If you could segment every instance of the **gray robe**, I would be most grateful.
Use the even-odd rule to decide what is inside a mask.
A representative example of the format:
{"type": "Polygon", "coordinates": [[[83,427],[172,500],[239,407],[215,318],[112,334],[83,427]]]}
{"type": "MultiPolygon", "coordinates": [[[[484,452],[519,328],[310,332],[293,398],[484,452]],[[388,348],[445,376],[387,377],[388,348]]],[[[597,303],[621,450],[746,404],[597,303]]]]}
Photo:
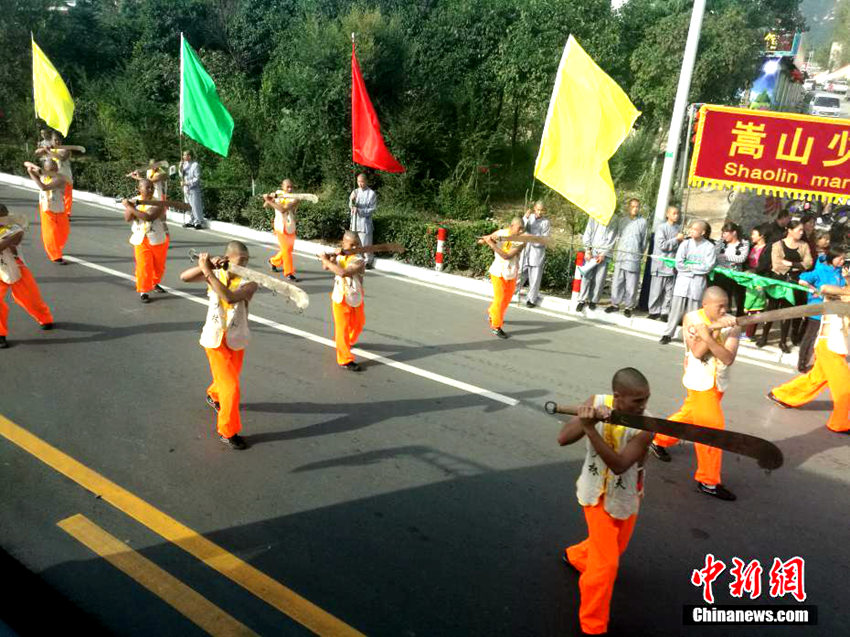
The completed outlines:
{"type": "MultiPolygon", "coordinates": [[[[666,221],[657,226],[655,231],[654,250],[654,255],[674,259],[680,244],[676,237],[681,231],[681,226],[677,224],[671,224],[666,221]]],[[[651,268],[651,272],[652,276],[671,277],[675,276],[675,270],[671,267],[666,265],[659,259],[652,259],[651,268]]]]}
{"type": "Polygon", "coordinates": [[[674,285],[673,296],[685,298],[699,302],[706,287],[707,275],[714,267],[716,263],[716,247],[711,241],[704,239],[698,243],[690,238],[680,244],[676,254],[676,264],[677,274],[674,285]]]}
{"type": "Polygon", "coordinates": [[[645,218],[639,217],[634,219],[626,216],[618,218],[616,233],[618,237],[617,250],[615,257],[615,266],[627,272],[639,272],[643,253],[646,247],[647,237],[647,224],[645,218]]]}
{"type": "Polygon", "coordinates": [[[183,183],[184,202],[191,206],[191,211],[192,223],[196,225],[203,225],[204,221],[204,213],[201,188],[200,168],[198,162],[194,160],[190,162],[181,161],[180,166],[180,172],[183,183]]]}

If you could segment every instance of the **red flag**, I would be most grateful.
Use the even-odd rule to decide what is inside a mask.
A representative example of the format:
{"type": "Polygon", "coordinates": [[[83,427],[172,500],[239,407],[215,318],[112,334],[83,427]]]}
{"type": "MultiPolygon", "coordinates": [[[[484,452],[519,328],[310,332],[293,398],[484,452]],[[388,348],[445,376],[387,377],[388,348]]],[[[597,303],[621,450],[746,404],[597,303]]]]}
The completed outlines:
{"type": "Polygon", "coordinates": [[[354,44],[352,41],[352,57],[351,61],[352,81],[352,149],[354,162],[366,166],[393,173],[405,172],[405,168],[393,157],[386,147],[380,131],[380,127],[376,113],[367,92],[363,77],[355,55],[354,44]]]}

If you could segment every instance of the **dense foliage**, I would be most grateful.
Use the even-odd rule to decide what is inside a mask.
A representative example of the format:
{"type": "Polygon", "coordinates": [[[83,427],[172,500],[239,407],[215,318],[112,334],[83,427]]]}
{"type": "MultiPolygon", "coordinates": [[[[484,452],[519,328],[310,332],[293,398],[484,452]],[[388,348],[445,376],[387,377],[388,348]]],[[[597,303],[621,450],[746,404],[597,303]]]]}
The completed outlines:
{"type": "MultiPolygon", "coordinates": [[[[313,214],[317,237],[334,225],[328,214],[344,215],[344,200],[357,169],[350,161],[350,33],[356,32],[358,57],[390,149],[408,169],[403,175],[376,175],[386,225],[399,226],[398,218],[427,228],[443,218],[472,223],[517,209],[530,193],[532,168],[558,63],[567,36],[572,32],[594,59],[620,83],[643,112],[638,132],[612,161],[612,171],[623,194],[652,193],[662,128],[670,114],[691,4],[678,0],[632,0],[614,12],[609,0],[149,0],[81,0],[59,11],[52,0],[0,0],[0,168],[8,169],[24,159],[37,134],[31,101],[29,31],[65,77],[78,108],[69,138],[93,151],[77,168],[79,186],[111,194],[126,192],[132,185],[121,175],[151,157],[176,160],[181,146],[177,133],[178,47],[181,30],[199,52],[236,124],[230,156],[223,160],[185,140],[182,145],[196,150],[203,167],[209,207],[217,217],[262,225],[266,220],[255,200],[249,203],[252,182],[260,193],[288,175],[303,189],[320,193],[327,205],[313,214]]],[[[707,15],[692,94],[694,101],[727,102],[753,77],[765,28],[780,23],[799,24],[798,0],[714,0],[707,15]]],[[[569,232],[583,226],[583,218],[557,197],[549,197],[558,226],[569,232]]],[[[548,193],[537,183],[534,197],[548,193]]]]}

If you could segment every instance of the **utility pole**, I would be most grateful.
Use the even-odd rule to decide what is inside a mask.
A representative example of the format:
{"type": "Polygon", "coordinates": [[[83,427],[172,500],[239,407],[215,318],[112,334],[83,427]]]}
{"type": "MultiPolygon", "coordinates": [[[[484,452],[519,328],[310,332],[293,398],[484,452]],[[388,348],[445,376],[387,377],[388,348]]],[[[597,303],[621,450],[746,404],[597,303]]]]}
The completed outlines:
{"type": "Polygon", "coordinates": [[[653,227],[664,220],[676,164],[676,159],[685,111],[687,107],[690,87],[699,41],[706,0],[695,0],[692,13],[678,85],[668,136],[659,190],[656,203],[653,227]]]}

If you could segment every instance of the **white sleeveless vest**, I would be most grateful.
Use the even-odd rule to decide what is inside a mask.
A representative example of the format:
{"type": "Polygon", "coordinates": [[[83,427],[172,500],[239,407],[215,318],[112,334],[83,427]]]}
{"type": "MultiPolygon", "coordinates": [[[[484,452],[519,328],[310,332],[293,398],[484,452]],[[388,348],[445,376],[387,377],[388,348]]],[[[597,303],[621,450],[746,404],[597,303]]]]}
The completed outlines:
{"type": "MultiPolygon", "coordinates": [[[[54,189],[52,190],[39,190],[39,200],[41,209],[56,214],[65,213],[63,193],[61,189],[54,189]]],[[[44,181],[49,185],[54,181],[54,177],[45,177],[44,181]]]]}
{"type": "MultiPolygon", "coordinates": [[[[273,227],[276,232],[280,233],[284,233],[292,235],[296,233],[296,225],[295,218],[291,211],[283,213],[275,209],[275,217],[273,227]]],[[[286,205],[290,200],[285,197],[277,199],[277,202],[282,205],[286,205]]]]}
{"type": "MultiPolygon", "coordinates": [[[[132,245],[141,245],[147,236],[150,245],[160,245],[165,242],[168,236],[168,230],[164,215],[152,221],[144,221],[135,217],[131,223],[131,236],[128,242],[132,245]]],[[[138,210],[146,213],[150,210],[151,206],[145,205],[139,205],[138,210]]]]}
{"type": "MultiPolygon", "coordinates": [[[[358,307],[363,303],[364,293],[363,279],[362,275],[349,276],[343,277],[336,275],[332,295],[332,301],[338,304],[344,301],[350,307],[354,308],[358,307]]],[[[361,255],[351,255],[347,256],[338,256],[336,260],[337,264],[342,268],[346,268],[354,264],[362,263],[363,260],[361,255]]]]}
{"type": "MultiPolygon", "coordinates": [[[[620,475],[615,475],[597,453],[590,441],[586,439],[586,454],[582,470],[577,482],[577,499],[582,506],[595,506],[604,495],[604,510],[615,519],[626,519],[638,512],[644,489],[644,467],[637,462],[620,475]]],[[[595,428],[602,438],[618,453],[622,451],[632,438],[639,434],[640,430],[609,423],[597,423],[595,428]]],[[[597,407],[606,406],[611,407],[613,403],[613,395],[595,395],[593,405],[597,407]]]]}
{"type": "MultiPolygon", "coordinates": [[[[219,298],[215,291],[209,286],[208,293],[208,311],[199,342],[205,348],[214,349],[220,346],[223,338],[230,349],[237,350],[242,350],[249,344],[251,336],[248,321],[247,301],[240,301],[233,305],[228,304],[219,298]]],[[[244,283],[239,277],[235,277],[228,283],[227,273],[222,270],[217,270],[216,275],[221,282],[232,290],[239,289],[244,283]]]]}
{"type": "MultiPolygon", "coordinates": [[[[21,272],[18,262],[18,258],[23,264],[24,262],[19,246],[17,260],[12,248],[7,248],[0,252],[0,281],[8,285],[16,283],[21,277],[21,272]]],[[[21,226],[14,224],[6,226],[0,224],[0,239],[5,235],[22,230],[21,226]]]]}
{"type": "Polygon", "coordinates": [[[823,315],[818,339],[826,339],[828,349],[833,352],[840,355],[847,356],[850,349],[850,326],[848,326],[848,318],[833,314],[823,315]]]}
{"type": "MultiPolygon", "coordinates": [[[[710,352],[706,354],[706,359],[702,360],[696,357],[686,346],[686,353],[684,365],[683,385],[688,389],[695,391],[707,391],[716,386],[720,392],[725,392],[728,386],[729,367],[721,362],[710,352]]],[[[732,328],[727,328],[720,331],[720,335],[717,339],[719,343],[724,344],[732,328]]],[[[710,324],[702,309],[695,312],[705,324],[710,324]]]]}
{"type": "MultiPolygon", "coordinates": [[[[508,260],[504,259],[499,255],[494,253],[494,260],[489,270],[489,274],[508,280],[516,279],[518,271],[519,254],[508,260]]],[[[501,249],[506,252],[512,249],[513,245],[510,241],[500,243],[501,249]]],[[[498,230],[498,236],[508,236],[510,230],[506,229],[498,230]]]]}

